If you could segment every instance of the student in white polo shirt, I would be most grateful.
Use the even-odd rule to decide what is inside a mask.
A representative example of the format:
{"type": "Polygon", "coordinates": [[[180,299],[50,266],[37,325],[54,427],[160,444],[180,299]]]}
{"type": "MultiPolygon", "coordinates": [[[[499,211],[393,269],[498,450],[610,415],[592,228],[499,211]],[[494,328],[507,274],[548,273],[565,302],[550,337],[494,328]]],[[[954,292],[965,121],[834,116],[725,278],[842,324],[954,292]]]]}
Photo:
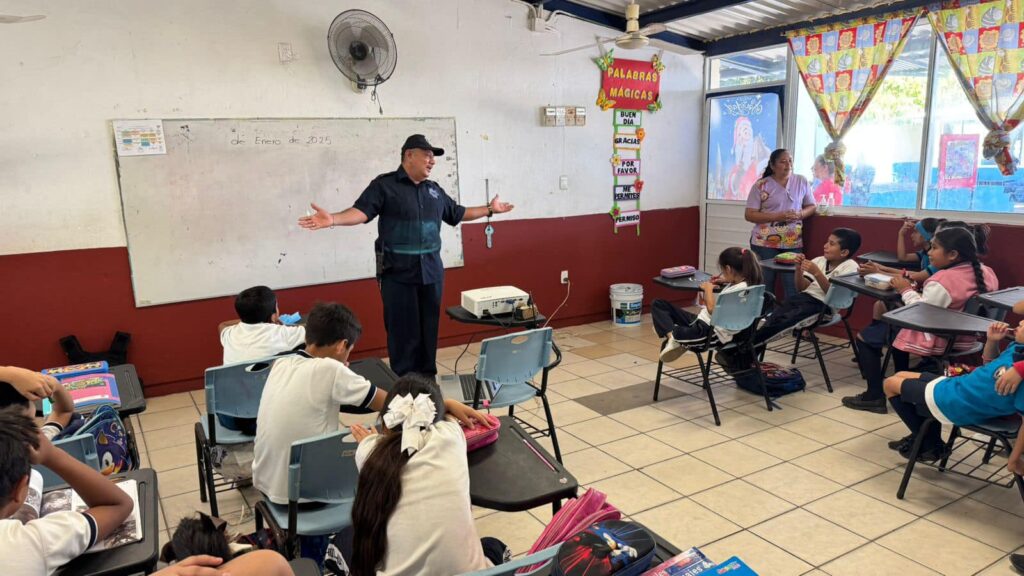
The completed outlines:
{"type": "Polygon", "coordinates": [[[295,349],[305,341],[305,328],[301,326],[287,326],[279,323],[279,312],[275,293],[267,286],[256,286],[240,292],[235,300],[235,309],[240,319],[222,322],[218,328],[223,351],[223,364],[229,364],[264,358],[295,349]]]}

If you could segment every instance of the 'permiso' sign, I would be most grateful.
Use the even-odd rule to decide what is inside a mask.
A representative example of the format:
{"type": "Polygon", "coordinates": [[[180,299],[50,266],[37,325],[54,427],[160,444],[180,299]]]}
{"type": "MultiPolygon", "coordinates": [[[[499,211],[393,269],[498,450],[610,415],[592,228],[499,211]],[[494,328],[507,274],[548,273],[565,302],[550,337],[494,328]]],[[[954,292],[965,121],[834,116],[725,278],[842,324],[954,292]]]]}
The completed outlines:
{"type": "Polygon", "coordinates": [[[660,94],[660,71],[656,69],[656,62],[619,59],[613,59],[603,71],[601,88],[609,101],[614,101],[614,108],[628,110],[649,110],[650,106],[659,102],[660,94]]]}

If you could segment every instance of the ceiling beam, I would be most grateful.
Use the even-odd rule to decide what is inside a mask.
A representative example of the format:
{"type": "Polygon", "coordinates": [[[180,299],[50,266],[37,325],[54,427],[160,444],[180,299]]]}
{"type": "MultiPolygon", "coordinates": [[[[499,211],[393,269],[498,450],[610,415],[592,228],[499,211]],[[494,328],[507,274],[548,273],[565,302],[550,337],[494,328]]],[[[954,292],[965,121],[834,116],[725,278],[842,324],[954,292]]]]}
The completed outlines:
{"type": "Polygon", "coordinates": [[[716,10],[749,2],[752,0],[692,0],[687,2],[665,7],[645,13],[640,16],[640,27],[656,23],[669,23],[673,21],[708,13],[716,10]]]}
{"type": "Polygon", "coordinates": [[[706,57],[766,47],[785,43],[784,33],[790,30],[805,27],[836,23],[859,18],[876,15],[903,9],[917,8],[931,4],[935,0],[901,0],[889,4],[845,13],[826,16],[811,20],[804,20],[749,33],[729,37],[707,43],[706,57]]]}
{"type": "MultiPolygon", "coordinates": [[[[618,35],[625,31],[626,23],[624,16],[614,14],[595,8],[575,3],[568,0],[546,0],[536,3],[548,11],[566,13],[578,19],[613,29],[618,35]]],[[[671,31],[666,31],[650,37],[696,51],[704,51],[706,45],[703,41],[671,31]]]]}

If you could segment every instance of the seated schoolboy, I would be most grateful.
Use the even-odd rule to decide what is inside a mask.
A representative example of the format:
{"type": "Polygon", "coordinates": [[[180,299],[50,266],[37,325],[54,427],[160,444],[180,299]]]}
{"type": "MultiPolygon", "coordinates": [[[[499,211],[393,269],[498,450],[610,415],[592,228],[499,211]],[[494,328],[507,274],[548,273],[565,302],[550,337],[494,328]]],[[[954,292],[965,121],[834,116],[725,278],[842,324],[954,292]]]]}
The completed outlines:
{"type": "Polygon", "coordinates": [[[240,319],[222,322],[218,328],[223,349],[223,364],[229,364],[264,358],[283,352],[291,351],[304,342],[305,336],[305,328],[301,326],[288,326],[280,324],[276,295],[271,289],[265,286],[256,286],[243,291],[235,298],[235,309],[240,319]]]}
{"type": "Polygon", "coordinates": [[[507,562],[511,554],[503,543],[493,538],[480,539],[477,534],[470,499],[468,465],[465,434],[458,422],[446,414],[440,390],[432,380],[416,375],[406,375],[398,380],[388,395],[381,433],[353,424],[351,433],[359,443],[355,457],[360,473],[352,515],[354,537],[351,570],[353,576],[412,576],[422,574],[462,574],[507,562]]]}
{"type": "MultiPolygon", "coordinates": [[[[361,333],[361,326],[353,313],[345,306],[335,303],[319,303],[313,307],[307,318],[305,350],[276,360],[265,384],[258,413],[253,465],[253,484],[272,502],[286,505],[288,501],[287,481],[290,447],[293,442],[339,430],[339,409],[343,406],[381,410],[384,406],[385,392],[347,367],[348,358],[361,333]]],[[[454,400],[446,400],[445,405],[448,412],[469,425],[472,419],[487,424],[485,416],[454,400]]]]}
{"type": "Polygon", "coordinates": [[[41,428],[41,432],[50,440],[57,436],[69,423],[75,411],[74,402],[70,394],[56,379],[51,376],[21,368],[10,366],[0,368],[0,408],[11,406],[20,406],[31,419],[36,413],[34,401],[49,398],[52,404],[52,409],[41,428]]]}
{"type": "Polygon", "coordinates": [[[786,299],[767,319],[764,325],[757,330],[755,342],[763,342],[809,318],[818,316],[825,308],[824,300],[832,277],[856,273],[857,265],[853,258],[862,243],[860,233],[848,228],[837,228],[831,232],[823,248],[823,255],[807,261],[801,253],[797,256],[794,274],[795,284],[800,293],[793,297],[786,299]]]}
{"type": "MultiPolygon", "coordinates": [[[[1020,376],[1015,367],[1024,357],[1024,320],[1017,327],[1013,343],[1000,353],[999,345],[1009,332],[1008,324],[996,322],[989,328],[983,356],[987,363],[967,374],[949,378],[927,373],[900,372],[884,380],[884,389],[891,405],[910,430],[910,435],[888,444],[906,458],[924,422],[929,415],[943,424],[963,426],[982,423],[990,419],[1024,412],[1024,394],[1019,387],[1020,376]]],[[[918,459],[922,461],[934,461],[945,456],[945,448],[940,435],[940,426],[932,425],[922,443],[918,459]]],[[[1014,451],[1019,459],[1022,444],[1018,441],[1014,451]]],[[[1011,453],[1010,471],[1014,471],[1015,459],[1011,453]]],[[[1024,302],[1014,307],[1024,314],[1024,302]]]]}
{"type": "MultiPolygon", "coordinates": [[[[936,306],[961,311],[973,296],[998,289],[999,283],[994,271],[980,261],[979,257],[987,251],[988,226],[981,225],[972,227],[960,227],[940,228],[931,241],[929,253],[932,264],[939,270],[925,282],[919,294],[905,277],[893,277],[892,288],[900,293],[904,304],[923,302],[936,306]]],[[[848,408],[885,414],[887,410],[883,386],[882,361],[883,349],[888,343],[889,326],[879,320],[875,320],[858,334],[856,341],[859,366],[867,384],[866,392],[842,398],[842,404],[848,408]]],[[[948,340],[929,333],[908,329],[900,329],[891,345],[891,354],[896,372],[909,370],[910,353],[923,357],[937,357],[945,352],[948,340]]],[[[964,351],[973,346],[975,339],[971,337],[958,337],[954,343],[953,351],[964,351]]]]}
{"type": "Polygon", "coordinates": [[[75,459],[62,450],[56,449],[21,407],[14,406],[0,409],[0,552],[4,576],[36,576],[53,574],[62,566],[82,554],[97,541],[106,537],[119,527],[132,511],[133,501],[129,496],[103,475],[75,459]],[[70,485],[81,497],[89,508],[83,512],[67,511],[54,513],[25,523],[9,517],[19,510],[27,498],[31,465],[46,466],[70,485]]]}

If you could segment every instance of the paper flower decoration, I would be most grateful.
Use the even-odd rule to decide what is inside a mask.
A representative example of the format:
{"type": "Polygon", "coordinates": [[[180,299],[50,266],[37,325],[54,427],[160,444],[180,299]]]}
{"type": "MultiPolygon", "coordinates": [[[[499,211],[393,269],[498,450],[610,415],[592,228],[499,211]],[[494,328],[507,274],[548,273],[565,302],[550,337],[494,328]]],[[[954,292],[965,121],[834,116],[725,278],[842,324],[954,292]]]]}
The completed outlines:
{"type": "Polygon", "coordinates": [[[621,213],[621,211],[620,207],[616,205],[612,209],[609,213],[612,218],[613,219],[617,218],[621,213]]]}
{"type": "Polygon", "coordinates": [[[633,186],[636,192],[638,193],[642,192],[643,187],[644,185],[644,181],[639,179],[634,182],[633,186]]]}
{"type": "Polygon", "coordinates": [[[639,141],[641,142],[644,140],[645,136],[645,129],[643,128],[638,128],[636,131],[636,135],[639,141]]]}
{"type": "Polygon", "coordinates": [[[621,163],[621,158],[618,154],[614,154],[610,159],[611,164],[616,167],[620,165],[621,163]]]}

